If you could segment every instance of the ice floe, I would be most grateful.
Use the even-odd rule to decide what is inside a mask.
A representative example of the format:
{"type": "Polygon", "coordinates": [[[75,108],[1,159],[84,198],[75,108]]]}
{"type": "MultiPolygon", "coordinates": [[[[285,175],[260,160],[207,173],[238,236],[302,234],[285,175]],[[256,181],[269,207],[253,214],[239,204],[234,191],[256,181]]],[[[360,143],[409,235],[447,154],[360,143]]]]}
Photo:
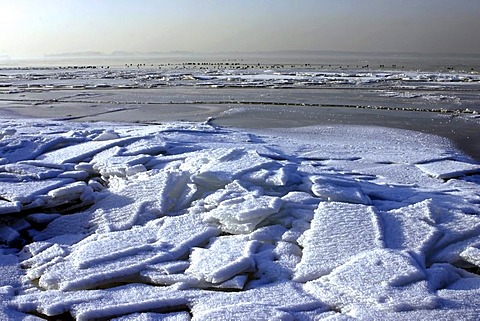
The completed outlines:
{"type": "MultiPolygon", "coordinates": [[[[108,123],[73,123],[57,121],[8,119],[0,127],[0,319],[44,320],[48,319],[107,320],[225,320],[278,319],[282,320],[429,319],[447,320],[456,319],[474,320],[478,318],[480,285],[480,166],[438,137],[401,130],[369,127],[326,126],[250,132],[216,127],[210,123],[170,123],[146,126],[108,123]],[[350,137],[362,137],[361,142],[353,141],[350,137]]],[[[267,74],[262,81],[276,77],[267,74]]],[[[236,77],[240,83],[249,77],[236,77]]]]}

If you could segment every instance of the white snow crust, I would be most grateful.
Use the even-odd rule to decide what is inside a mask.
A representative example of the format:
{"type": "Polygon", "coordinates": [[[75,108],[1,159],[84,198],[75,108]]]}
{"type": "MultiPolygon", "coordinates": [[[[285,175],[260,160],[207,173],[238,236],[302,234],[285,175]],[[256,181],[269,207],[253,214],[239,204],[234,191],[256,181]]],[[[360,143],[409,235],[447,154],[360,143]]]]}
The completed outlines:
{"type": "Polygon", "coordinates": [[[329,126],[249,132],[216,127],[207,123],[170,123],[144,126],[108,123],[84,123],[23,119],[4,119],[0,126],[0,310],[0,320],[74,319],[79,320],[339,320],[477,320],[480,312],[480,165],[454,149],[441,138],[402,130],[354,126],[329,126]]]}

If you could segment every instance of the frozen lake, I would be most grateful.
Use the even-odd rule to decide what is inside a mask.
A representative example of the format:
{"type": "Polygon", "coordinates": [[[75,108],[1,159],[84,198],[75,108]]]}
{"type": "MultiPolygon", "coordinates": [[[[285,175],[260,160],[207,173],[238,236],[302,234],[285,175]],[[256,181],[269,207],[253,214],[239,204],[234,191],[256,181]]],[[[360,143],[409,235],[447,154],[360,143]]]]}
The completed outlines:
{"type": "Polygon", "coordinates": [[[220,66],[208,61],[203,64],[178,62],[165,65],[58,67],[0,67],[0,320],[226,320],[276,319],[281,320],[429,320],[478,320],[480,283],[480,251],[479,76],[474,71],[431,66],[422,72],[401,66],[376,68],[339,65],[261,65],[237,61],[222,61],[220,66]]]}

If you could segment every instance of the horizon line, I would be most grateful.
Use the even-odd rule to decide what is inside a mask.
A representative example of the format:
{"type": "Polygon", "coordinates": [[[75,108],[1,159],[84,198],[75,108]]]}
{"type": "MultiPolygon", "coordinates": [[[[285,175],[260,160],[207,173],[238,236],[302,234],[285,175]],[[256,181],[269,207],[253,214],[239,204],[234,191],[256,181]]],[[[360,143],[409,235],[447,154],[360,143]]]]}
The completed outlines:
{"type": "Polygon", "coordinates": [[[408,52],[374,51],[376,50],[368,51],[330,50],[301,49],[287,49],[283,50],[267,50],[245,51],[236,50],[232,51],[193,51],[183,50],[161,51],[151,51],[147,52],[116,50],[111,52],[93,51],[79,51],[58,53],[46,54],[34,56],[12,56],[8,54],[0,54],[0,60],[18,60],[64,58],[95,58],[104,57],[108,58],[113,57],[141,57],[150,56],[173,55],[230,55],[234,54],[241,55],[249,55],[256,54],[260,55],[271,54],[302,54],[306,55],[311,54],[326,54],[361,55],[375,54],[386,55],[408,55],[431,56],[478,56],[480,59],[480,53],[450,52],[408,52]]]}

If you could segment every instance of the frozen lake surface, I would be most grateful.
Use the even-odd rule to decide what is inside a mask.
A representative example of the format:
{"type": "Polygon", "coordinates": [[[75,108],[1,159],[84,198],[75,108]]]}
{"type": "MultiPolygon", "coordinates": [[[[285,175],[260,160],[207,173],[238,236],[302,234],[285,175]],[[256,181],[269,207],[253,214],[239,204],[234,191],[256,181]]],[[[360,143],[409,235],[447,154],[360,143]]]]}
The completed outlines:
{"type": "Polygon", "coordinates": [[[459,60],[451,67],[430,58],[419,64],[416,57],[405,59],[398,65],[383,60],[361,61],[346,56],[315,63],[242,60],[205,60],[200,62],[142,63],[119,65],[42,65],[38,67],[3,64],[0,69],[0,320],[245,320],[260,319],[299,320],[477,320],[480,309],[480,106],[480,78],[477,64],[469,65],[459,60]]]}
{"type": "MultiPolygon", "coordinates": [[[[383,126],[415,130],[450,138],[459,148],[480,160],[480,104],[480,79],[477,60],[469,57],[455,61],[450,68],[445,60],[408,57],[398,61],[391,57],[386,60],[370,59],[354,62],[349,56],[329,57],[315,57],[312,63],[301,63],[299,58],[292,60],[270,59],[203,59],[192,56],[193,62],[174,60],[170,63],[146,59],[147,63],[123,63],[127,60],[114,60],[115,65],[78,64],[79,60],[63,61],[36,62],[41,67],[14,67],[13,62],[0,67],[0,114],[4,116],[27,117],[38,117],[62,120],[89,121],[135,121],[143,123],[159,123],[167,121],[203,121],[212,117],[217,125],[245,128],[286,127],[344,124],[383,126]]],[[[85,60],[86,63],[99,61],[85,60]]]]}
{"type": "Polygon", "coordinates": [[[225,320],[276,319],[285,320],[420,319],[453,320],[474,320],[478,318],[480,283],[480,165],[454,148],[446,139],[413,131],[361,126],[320,126],[263,130],[242,130],[217,127],[208,123],[178,122],[150,125],[107,123],[89,123],[9,118],[0,124],[0,319],[42,320],[55,316],[61,319],[92,320],[225,320]]]}

